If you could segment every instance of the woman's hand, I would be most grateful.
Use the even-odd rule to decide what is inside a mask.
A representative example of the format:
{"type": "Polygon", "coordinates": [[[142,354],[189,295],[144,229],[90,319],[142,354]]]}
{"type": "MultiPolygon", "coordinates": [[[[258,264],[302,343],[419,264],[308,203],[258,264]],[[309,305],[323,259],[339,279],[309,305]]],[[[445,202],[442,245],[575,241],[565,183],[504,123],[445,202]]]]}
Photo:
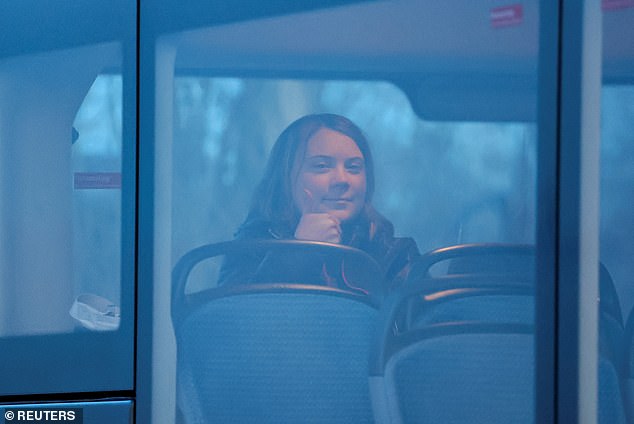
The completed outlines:
{"type": "Polygon", "coordinates": [[[335,243],[340,243],[341,239],[341,229],[339,221],[334,217],[327,213],[304,213],[302,216],[295,232],[295,238],[301,240],[308,240],[335,243]]]}
{"type": "Polygon", "coordinates": [[[314,197],[310,191],[305,189],[306,198],[304,200],[302,207],[302,215],[295,231],[295,238],[299,240],[306,240],[327,242],[334,243],[341,243],[341,226],[339,220],[328,213],[320,212],[318,202],[314,201],[314,197]]]}

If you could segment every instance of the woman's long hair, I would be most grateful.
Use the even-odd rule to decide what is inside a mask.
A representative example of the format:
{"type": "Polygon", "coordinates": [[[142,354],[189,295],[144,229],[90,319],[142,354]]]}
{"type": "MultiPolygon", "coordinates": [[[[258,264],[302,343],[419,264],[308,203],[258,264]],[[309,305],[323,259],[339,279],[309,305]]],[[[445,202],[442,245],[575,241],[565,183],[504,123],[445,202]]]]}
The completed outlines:
{"type": "Polygon", "coordinates": [[[357,227],[361,226],[367,229],[367,239],[372,239],[377,232],[383,233],[386,231],[391,235],[393,231],[391,223],[377,212],[371,205],[371,201],[375,185],[373,159],[367,140],[361,129],[348,119],[337,114],[323,113],[307,115],[298,119],[292,123],[281,133],[271,151],[262,180],[256,188],[247,218],[240,228],[244,229],[256,223],[267,222],[283,236],[292,235],[301,215],[294,204],[292,192],[293,182],[297,177],[297,161],[303,158],[309,139],[321,129],[326,128],[344,134],[353,140],[363,155],[365,164],[366,183],[365,206],[355,221],[357,227]]]}

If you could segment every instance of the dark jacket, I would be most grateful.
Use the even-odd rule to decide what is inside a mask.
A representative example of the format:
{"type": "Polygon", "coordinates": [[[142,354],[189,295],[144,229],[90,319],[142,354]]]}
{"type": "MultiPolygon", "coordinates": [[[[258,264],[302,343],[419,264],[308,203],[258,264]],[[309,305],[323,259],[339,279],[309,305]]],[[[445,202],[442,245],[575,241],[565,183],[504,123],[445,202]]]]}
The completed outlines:
{"type": "MultiPolygon", "coordinates": [[[[270,253],[227,256],[222,267],[218,283],[219,285],[244,283],[291,282],[333,286],[366,292],[363,282],[364,266],[362,262],[349,261],[345,265],[335,258],[323,257],[297,252],[285,252],[283,253],[270,253]]],[[[382,290],[383,294],[404,281],[410,268],[412,261],[420,255],[414,239],[394,237],[390,228],[377,234],[371,239],[367,236],[368,232],[364,226],[356,226],[348,231],[344,230],[342,244],[357,248],[369,254],[378,264],[381,270],[382,290]]],[[[293,239],[293,234],[289,231],[264,221],[255,221],[241,227],[235,238],[241,240],[293,239]]]]}

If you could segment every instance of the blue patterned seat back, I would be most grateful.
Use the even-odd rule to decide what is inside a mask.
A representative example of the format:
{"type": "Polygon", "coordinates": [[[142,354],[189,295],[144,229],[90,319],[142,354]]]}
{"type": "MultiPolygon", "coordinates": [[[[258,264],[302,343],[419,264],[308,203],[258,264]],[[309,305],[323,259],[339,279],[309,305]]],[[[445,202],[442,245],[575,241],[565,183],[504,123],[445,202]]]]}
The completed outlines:
{"type": "Polygon", "coordinates": [[[491,325],[488,330],[475,330],[466,324],[457,324],[448,333],[430,331],[399,351],[388,360],[385,370],[385,383],[395,402],[390,406],[398,410],[390,415],[400,416],[401,423],[485,424],[500,423],[533,423],[534,398],[533,389],[534,368],[533,351],[533,335],[529,332],[506,331],[491,325]]]}
{"type": "Polygon", "coordinates": [[[217,298],[192,310],[176,327],[178,348],[177,383],[179,408],[188,423],[364,423],[372,421],[368,384],[368,356],[371,336],[378,312],[375,308],[350,296],[329,292],[319,295],[317,288],[309,293],[303,290],[267,293],[254,287],[252,292],[217,298]]]}

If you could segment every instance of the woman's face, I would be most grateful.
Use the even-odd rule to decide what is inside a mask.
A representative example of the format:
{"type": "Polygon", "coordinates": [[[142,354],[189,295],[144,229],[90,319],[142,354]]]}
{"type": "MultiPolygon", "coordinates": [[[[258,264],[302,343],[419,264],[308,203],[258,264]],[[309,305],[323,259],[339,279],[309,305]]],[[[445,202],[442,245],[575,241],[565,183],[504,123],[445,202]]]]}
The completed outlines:
{"type": "Polygon", "coordinates": [[[364,156],[354,141],[349,137],[336,131],[326,128],[321,128],[307,142],[304,157],[298,157],[296,165],[298,169],[293,175],[297,175],[292,186],[292,192],[294,204],[301,213],[327,213],[338,219],[342,223],[356,218],[363,208],[366,196],[366,173],[364,156]]]}

